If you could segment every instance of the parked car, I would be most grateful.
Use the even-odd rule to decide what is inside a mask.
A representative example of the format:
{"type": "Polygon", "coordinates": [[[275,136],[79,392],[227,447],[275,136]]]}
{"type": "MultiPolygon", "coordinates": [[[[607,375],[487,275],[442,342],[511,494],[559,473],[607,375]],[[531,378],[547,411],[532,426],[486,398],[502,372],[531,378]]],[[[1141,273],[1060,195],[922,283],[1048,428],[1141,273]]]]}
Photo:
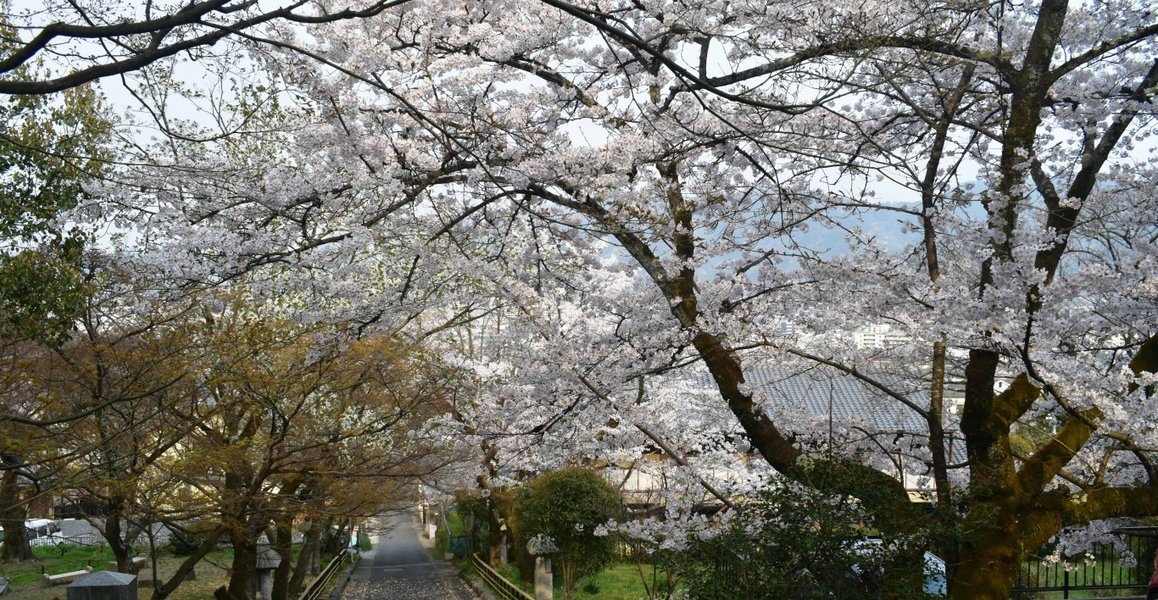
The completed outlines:
{"type": "Polygon", "coordinates": [[[31,536],[34,532],[35,537],[46,537],[52,534],[60,531],[59,523],[49,519],[31,519],[24,522],[25,526],[29,531],[31,536]]]}
{"type": "MultiPolygon", "coordinates": [[[[60,528],[58,522],[48,519],[30,519],[25,521],[25,525],[31,545],[35,546],[53,544],[59,544],[64,538],[60,534],[60,528]]],[[[4,530],[0,526],[0,542],[4,539],[4,530]]]]}
{"type": "MultiPolygon", "coordinates": [[[[923,592],[930,597],[948,597],[946,564],[943,559],[928,551],[924,551],[924,569],[923,592]]],[[[854,551],[862,555],[867,556],[879,551],[878,549],[884,544],[880,538],[867,538],[857,542],[854,546],[854,551]]],[[[852,569],[860,576],[862,571],[855,564],[852,569]]]]}

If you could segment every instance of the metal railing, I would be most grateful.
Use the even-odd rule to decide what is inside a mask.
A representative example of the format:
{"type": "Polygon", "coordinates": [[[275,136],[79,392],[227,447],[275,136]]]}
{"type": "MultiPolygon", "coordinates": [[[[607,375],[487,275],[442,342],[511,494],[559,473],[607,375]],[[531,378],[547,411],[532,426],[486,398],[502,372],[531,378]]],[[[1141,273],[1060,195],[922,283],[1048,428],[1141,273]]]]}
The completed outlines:
{"type": "Polygon", "coordinates": [[[1115,531],[1122,541],[1126,549],[1134,558],[1135,564],[1131,566],[1123,565],[1121,553],[1110,545],[1098,545],[1083,559],[1068,562],[1051,561],[1039,556],[1032,556],[1024,564],[1013,589],[1014,598],[1024,598],[1031,594],[1046,592],[1060,593],[1062,598],[1070,598],[1072,592],[1101,590],[1106,591],[1116,590],[1120,593],[1144,594],[1151,574],[1155,548],[1158,544],[1158,528],[1132,527],[1115,531]]]}
{"type": "Polygon", "coordinates": [[[501,600],[535,600],[533,596],[527,593],[514,584],[503,577],[482,559],[476,552],[472,557],[472,563],[479,575],[501,600]]]}
{"type": "Polygon", "coordinates": [[[82,534],[64,537],[59,540],[57,544],[73,544],[81,546],[102,546],[108,544],[102,535],[89,533],[91,534],[82,534]]]}
{"type": "Polygon", "coordinates": [[[299,597],[299,600],[317,600],[325,589],[333,577],[341,568],[347,557],[352,561],[357,561],[358,553],[344,548],[334,559],[330,561],[317,577],[307,587],[299,597]]]}

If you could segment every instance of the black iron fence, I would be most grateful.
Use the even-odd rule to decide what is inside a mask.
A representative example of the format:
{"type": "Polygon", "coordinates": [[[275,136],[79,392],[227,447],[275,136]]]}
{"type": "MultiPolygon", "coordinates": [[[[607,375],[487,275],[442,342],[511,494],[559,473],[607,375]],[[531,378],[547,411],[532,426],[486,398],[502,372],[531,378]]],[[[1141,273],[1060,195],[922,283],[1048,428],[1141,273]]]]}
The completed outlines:
{"type": "Polygon", "coordinates": [[[1127,527],[1114,532],[1120,539],[1125,549],[1109,544],[1097,546],[1083,557],[1071,558],[1065,561],[1056,561],[1045,558],[1053,549],[1047,547],[1025,562],[1013,590],[1015,598],[1030,598],[1037,593],[1061,593],[1061,598],[1070,598],[1072,593],[1099,591],[1144,595],[1149,580],[1153,571],[1153,559],[1158,542],[1158,527],[1127,527]],[[1126,552],[1133,557],[1132,561],[1123,562],[1126,552]]]}

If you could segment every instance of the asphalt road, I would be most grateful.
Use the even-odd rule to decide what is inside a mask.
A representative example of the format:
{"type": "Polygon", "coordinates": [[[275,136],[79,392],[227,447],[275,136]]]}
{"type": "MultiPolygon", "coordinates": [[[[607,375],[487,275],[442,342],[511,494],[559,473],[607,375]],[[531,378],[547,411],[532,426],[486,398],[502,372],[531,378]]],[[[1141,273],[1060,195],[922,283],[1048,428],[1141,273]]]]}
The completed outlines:
{"type": "Polygon", "coordinates": [[[475,600],[476,596],[459,579],[454,567],[442,561],[433,559],[419,540],[419,528],[413,515],[408,513],[377,517],[384,527],[374,541],[374,550],[363,555],[342,596],[342,600],[475,600]]]}

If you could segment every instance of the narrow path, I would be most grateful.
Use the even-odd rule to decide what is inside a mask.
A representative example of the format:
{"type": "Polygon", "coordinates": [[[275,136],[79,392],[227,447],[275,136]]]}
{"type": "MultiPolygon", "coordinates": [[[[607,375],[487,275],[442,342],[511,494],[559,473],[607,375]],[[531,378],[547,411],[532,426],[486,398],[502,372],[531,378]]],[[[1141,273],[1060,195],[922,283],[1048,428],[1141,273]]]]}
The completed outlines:
{"type": "Polygon", "coordinates": [[[374,538],[374,550],[363,555],[342,596],[342,600],[476,600],[474,596],[457,576],[454,567],[445,562],[433,559],[419,540],[419,528],[413,515],[409,513],[378,516],[386,531],[374,538]]]}

